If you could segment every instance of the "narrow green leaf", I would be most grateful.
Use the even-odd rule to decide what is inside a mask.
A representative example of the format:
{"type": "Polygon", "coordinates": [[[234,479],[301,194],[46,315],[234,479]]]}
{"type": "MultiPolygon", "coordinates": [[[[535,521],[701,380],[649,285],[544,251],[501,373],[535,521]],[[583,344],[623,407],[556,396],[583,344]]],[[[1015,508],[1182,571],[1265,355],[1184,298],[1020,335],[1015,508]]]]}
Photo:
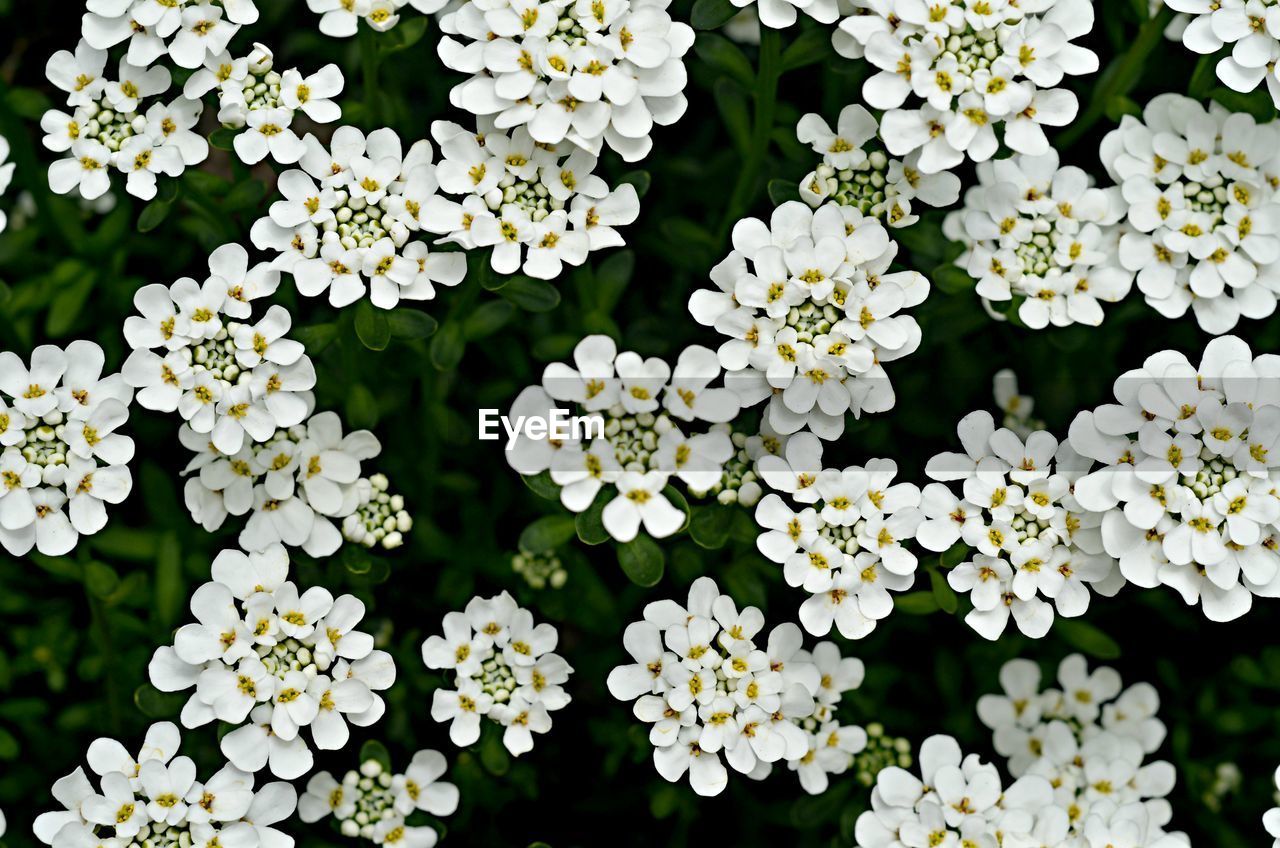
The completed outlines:
{"type": "Polygon", "coordinates": [[[783,72],[826,61],[836,56],[831,40],[830,30],[825,27],[815,26],[806,29],[783,52],[781,63],[783,72]]]}
{"type": "Polygon", "coordinates": [[[699,30],[709,30],[721,27],[737,14],[739,10],[728,0],[696,0],[693,6],[690,19],[691,26],[699,30]]]}
{"type": "Polygon", "coordinates": [[[665,567],[665,555],[657,543],[647,535],[642,533],[630,542],[620,544],[617,549],[618,559],[623,571],[632,582],[643,587],[652,587],[661,580],[665,567]]]}
{"type": "Polygon", "coordinates": [[[689,535],[695,543],[704,548],[711,549],[721,549],[728,541],[735,509],[716,503],[711,503],[694,508],[689,523],[689,535]]]}
{"type": "Polygon", "coordinates": [[[697,34],[694,49],[699,58],[716,69],[727,74],[742,85],[748,88],[754,86],[755,74],[753,66],[739,47],[720,34],[712,32],[702,32],[697,34]]]}
{"type": "Polygon", "coordinates": [[[428,338],[436,332],[439,325],[435,318],[420,310],[407,307],[401,307],[386,313],[386,317],[392,337],[401,340],[416,340],[428,338]]]}
{"type": "Polygon", "coordinates": [[[556,514],[541,517],[524,528],[519,538],[519,545],[522,550],[535,554],[548,553],[574,538],[576,526],[574,517],[566,514],[556,514]]]}
{"type": "Polygon", "coordinates": [[[926,615],[937,611],[939,607],[931,591],[922,590],[894,596],[894,607],[900,612],[911,615],[926,615]]]}
{"type": "Polygon", "coordinates": [[[549,472],[543,471],[536,475],[523,475],[521,479],[538,496],[548,500],[558,500],[560,487],[552,481],[549,472]]]}
{"type": "Polygon", "coordinates": [[[1067,642],[1081,651],[1097,659],[1112,660],[1119,658],[1121,654],[1120,645],[1111,637],[1097,627],[1082,620],[1057,617],[1054,626],[1067,642]]]}
{"type": "Polygon", "coordinates": [[[462,359],[466,343],[460,322],[450,319],[441,328],[432,339],[430,347],[430,358],[433,364],[438,370],[447,371],[454,369],[462,359]]]}
{"type": "Polygon", "coordinates": [[[946,579],[940,572],[934,569],[929,569],[932,595],[939,609],[948,614],[954,614],[958,608],[958,599],[955,592],[951,588],[946,579]]]}
{"type": "Polygon", "coordinates": [[[545,312],[555,308],[560,302],[560,294],[555,287],[544,281],[521,276],[512,278],[500,291],[503,296],[522,309],[532,312],[545,312]]]}
{"type": "Polygon", "coordinates": [[[602,515],[604,508],[612,497],[602,489],[587,510],[575,516],[575,526],[579,539],[587,545],[600,545],[612,538],[603,524],[602,515]]]}
{"type": "Polygon", "coordinates": [[[771,202],[776,206],[788,201],[799,200],[800,196],[797,184],[787,180],[774,178],[767,183],[767,192],[771,202]]]}
{"type": "Polygon", "coordinates": [[[147,204],[139,215],[137,225],[138,231],[142,233],[150,232],[160,225],[167,217],[172,207],[172,203],[156,199],[147,204]]]}
{"type": "Polygon", "coordinates": [[[376,307],[368,299],[363,299],[358,302],[355,314],[354,324],[357,336],[366,348],[377,351],[385,350],[390,341],[391,332],[386,312],[376,307]]]}
{"type": "Polygon", "coordinates": [[[467,341],[474,341],[488,337],[505,325],[515,313],[515,307],[507,300],[498,299],[483,303],[468,315],[463,324],[463,332],[467,341]]]}

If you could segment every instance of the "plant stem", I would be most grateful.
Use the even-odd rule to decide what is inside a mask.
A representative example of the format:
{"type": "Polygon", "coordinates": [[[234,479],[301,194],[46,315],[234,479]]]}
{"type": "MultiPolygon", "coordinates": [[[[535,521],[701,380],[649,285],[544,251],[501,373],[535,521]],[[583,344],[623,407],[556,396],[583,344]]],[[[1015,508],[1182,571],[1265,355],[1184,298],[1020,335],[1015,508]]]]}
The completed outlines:
{"type": "Polygon", "coordinates": [[[778,83],[782,73],[781,60],[782,47],[780,31],[762,25],[758,67],[754,95],[754,117],[749,149],[729,199],[717,235],[717,243],[723,243],[733,225],[750,207],[769,146],[769,139],[773,129],[778,83]]]}

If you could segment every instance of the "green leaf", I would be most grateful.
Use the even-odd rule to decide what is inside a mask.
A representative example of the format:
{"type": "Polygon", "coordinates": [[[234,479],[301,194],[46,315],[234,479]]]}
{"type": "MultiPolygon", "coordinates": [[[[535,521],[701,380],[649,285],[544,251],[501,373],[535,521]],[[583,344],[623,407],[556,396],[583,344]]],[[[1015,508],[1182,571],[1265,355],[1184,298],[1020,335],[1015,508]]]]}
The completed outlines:
{"type": "Polygon", "coordinates": [[[154,609],[157,623],[166,630],[172,629],[187,602],[187,591],[182,574],[181,549],[176,532],[167,532],[160,543],[156,558],[156,567],[154,609]]]}
{"type": "Polygon", "coordinates": [[[739,10],[728,0],[696,0],[693,6],[690,19],[691,26],[699,30],[709,30],[721,27],[737,14],[739,10]]]}
{"type": "Polygon", "coordinates": [[[623,571],[632,582],[643,587],[652,587],[661,580],[665,567],[665,555],[657,543],[647,535],[642,533],[630,542],[620,544],[617,549],[618,559],[623,571]]]}
{"type": "Polygon", "coordinates": [[[164,693],[157,689],[149,683],[144,683],[135,690],[133,696],[134,705],[149,719],[163,719],[175,717],[180,711],[185,698],[179,693],[164,693]]]}
{"type": "Polygon", "coordinates": [[[741,84],[727,77],[721,77],[714,83],[713,92],[716,105],[734,143],[742,150],[751,134],[751,121],[748,97],[749,85],[745,87],[741,84]]]}
{"type": "Polygon", "coordinates": [[[120,579],[116,571],[107,564],[96,561],[89,561],[85,567],[84,578],[86,587],[90,593],[99,598],[108,598],[120,584],[120,579]]]}
{"type": "Polygon", "coordinates": [[[697,33],[694,49],[697,55],[706,63],[728,75],[747,88],[753,87],[755,79],[755,72],[751,63],[737,45],[718,33],[708,32],[697,33]]]}
{"type": "Polygon", "coordinates": [[[597,267],[595,275],[595,286],[594,297],[597,309],[606,314],[610,314],[633,277],[635,266],[635,252],[627,248],[612,254],[597,267]]]}
{"type": "Polygon", "coordinates": [[[648,191],[651,184],[651,174],[646,170],[642,169],[638,169],[626,173],[619,179],[619,185],[624,184],[630,184],[635,188],[638,198],[643,198],[648,191]]]}
{"type": "Polygon", "coordinates": [[[733,522],[734,508],[715,503],[711,503],[693,509],[689,524],[689,534],[693,541],[704,549],[721,549],[728,541],[733,522]]]}
{"type": "Polygon", "coordinates": [[[379,405],[371,390],[362,383],[355,383],[348,390],[344,406],[348,425],[353,429],[366,429],[374,427],[378,422],[380,415],[379,405]]]}
{"type": "Polygon", "coordinates": [[[783,72],[826,61],[836,56],[832,45],[830,31],[824,27],[814,26],[804,30],[799,37],[789,45],[783,53],[781,62],[783,72]]]}
{"type": "Polygon", "coordinates": [[[426,16],[414,16],[403,19],[390,31],[379,36],[383,41],[382,52],[387,54],[405,50],[417,44],[427,32],[430,19],[426,16]]]}
{"type": "Polygon", "coordinates": [[[604,508],[611,499],[611,495],[602,489],[590,506],[586,510],[575,517],[575,527],[579,539],[587,545],[600,545],[612,538],[603,524],[602,515],[604,508]]]}
{"type": "Polygon", "coordinates": [[[291,331],[291,336],[303,345],[309,355],[314,357],[326,348],[338,337],[338,326],[334,323],[322,323],[312,325],[297,327],[291,331]]]}
{"type": "Polygon", "coordinates": [[[405,307],[401,307],[385,313],[392,338],[409,341],[423,339],[430,337],[438,330],[439,325],[435,318],[421,310],[405,307]]]}
{"type": "Polygon", "coordinates": [[[1121,646],[1111,637],[1095,626],[1079,619],[1067,619],[1059,616],[1055,621],[1055,627],[1063,638],[1070,644],[1081,651],[1097,659],[1106,660],[1114,660],[1121,656],[1121,646]]]}
{"type": "Polygon", "coordinates": [[[973,550],[965,543],[960,541],[947,550],[939,555],[939,562],[942,567],[948,569],[953,568],[968,559],[973,550]]]}
{"type": "Polygon", "coordinates": [[[455,368],[462,359],[466,344],[461,324],[450,318],[432,338],[430,349],[430,358],[434,366],[441,371],[449,371],[455,368]]]}
{"type": "Polygon", "coordinates": [[[946,264],[935,269],[932,276],[932,282],[939,290],[947,294],[961,294],[973,290],[976,286],[977,282],[968,272],[957,266],[950,264],[946,264]]]}
{"type": "Polygon", "coordinates": [[[519,538],[519,547],[526,552],[537,554],[548,553],[570,541],[575,535],[575,518],[565,514],[556,514],[541,517],[525,527],[519,538]]]}
{"type": "Polygon", "coordinates": [[[932,592],[922,590],[894,596],[894,607],[900,612],[911,615],[926,615],[937,611],[939,607],[932,592]]]}
{"type": "Polygon", "coordinates": [[[481,741],[480,754],[480,760],[485,769],[495,776],[501,777],[509,771],[511,763],[510,755],[501,741],[500,734],[496,732],[485,733],[481,741]]]}
{"type": "Polygon", "coordinates": [[[384,311],[375,307],[368,299],[361,299],[357,305],[354,323],[357,336],[366,348],[377,351],[385,350],[390,341],[391,335],[390,326],[384,311]]]}
{"type": "Polygon", "coordinates": [[[137,224],[137,228],[140,233],[147,233],[158,227],[167,217],[172,207],[172,202],[156,199],[147,204],[139,215],[137,224]]]}
{"type": "Polygon", "coordinates": [[[662,493],[672,505],[684,513],[685,519],[682,525],[676,530],[674,535],[684,531],[689,527],[691,518],[691,508],[685,496],[677,489],[670,485],[663,489],[662,493]]]}
{"type": "Polygon", "coordinates": [[[800,196],[797,184],[787,180],[775,178],[770,180],[767,185],[767,192],[771,202],[776,206],[788,201],[799,200],[800,196]]]}
{"type": "Polygon", "coordinates": [[[958,599],[955,592],[951,588],[946,579],[939,571],[930,568],[929,572],[932,594],[938,608],[948,614],[955,614],[958,608],[958,599]]]}
{"type": "Polygon", "coordinates": [[[531,490],[540,497],[548,500],[559,501],[560,487],[552,481],[548,471],[543,471],[536,475],[522,475],[522,479],[531,490]]]}
{"type": "Polygon", "coordinates": [[[208,138],[210,146],[220,150],[229,151],[233,150],[233,142],[235,137],[239,131],[228,127],[220,127],[211,132],[208,138]]]}
{"type": "Polygon", "coordinates": [[[493,334],[508,322],[515,313],[515,307],[507,300],[498,299],[483,303],[469,314],[463,322],[463,332],[467,341],[473,341],[485,338],[493,334]]]}
{"type": "Polygon", "coordinates": [[[82,312],[86,302],[95,287],[96,275],[93,271],[86,269],[79,272],[71,284],[60,290],[52,300],[46,320],[46,332],[53,337],[61,337],[71,332],[82,312]]]}
{"type": "Polygon", "coordinates": [[[560,303],[561,296],[555,287],[544,281],[521,276],[512,278],[501,290],[501,294],[517,306],[529,312],[544,312],[552,310],[560,303]]]}
{"type": "Polygon", "coordinates": [[[393,772],[392,760],[388,749],[379,740],[366,740],[360,749],[359,764],[372,760],[378,762],[388,774],[393,772]]]}

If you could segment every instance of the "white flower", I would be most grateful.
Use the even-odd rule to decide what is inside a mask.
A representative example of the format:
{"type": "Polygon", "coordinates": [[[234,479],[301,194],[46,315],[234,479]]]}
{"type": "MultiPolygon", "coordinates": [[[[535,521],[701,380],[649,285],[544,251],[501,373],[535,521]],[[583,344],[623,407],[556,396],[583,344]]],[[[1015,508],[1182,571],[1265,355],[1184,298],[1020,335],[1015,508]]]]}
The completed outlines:
{"type": "Polygon", "coordinates": [[[99,532],[107,522],[106,504],[118,504],[131,492],[132,478],[127,465],[134,456],[134,441],[117,431],[127,422],[132,393],[116,374],[99,380],[104,359],[102,349],[90,341],[75,341],[64,350],[47,344],[33,350],[30,368],[13,352],[0,353],[0,542],[11,555],[24,556],[32,547],[47,555],[62,555],[76,546],[80,536],[99,532]]]}
{"type": "Polygon", "coordinates": [[[831,717],[842,693],[860,686],[864,670],[858,659],[842,658],[834,643],[819,643],[811,654],[803,650],[800,629],[789,623],[774,628],[763,645],[755,640],[765,624],[761,612],[752,606],[739,611],[730,596],[720,594],[714,581],[704,576],[691,585],[687,608],[667,599],[647,605],[643,620],[627,626],[623,643],[634,662],[613,669],[606,680],[610,693],[620,700],[635,701],[634,716],[652,726],[649,737],[654,747],[654,767],[667,781],[678,782],[687,772],[692,789],[700,795],[717,795],[728,785],[728,766],[754,779],[764,779],[775,762],[786,761],[790,770],[798,770],[803,789],[814,794],[825,788],[827,774],[845,772],[865,745],[866,735],[858,726],[840,725],[831,717]]]}
{"type": "Polygon", "coordinates": [[[1028,10],[1002,0],[980,4],[951,0],[931,4],[915,1],[870,0],[843,21],[835,45],[844,55],[862,55],[880,70],[864,83],[863,96],[869,106],[884,110],[884,138],[892,155],[903,156],[920,150],[919,170],[932,174],[961,163],[966,158],[982,163],[998,150],[997,126],[1003,130],[1003,141],[1016,152],[1035,155],[1046,152],[1047,144],[1039,123],[1068,124],[1079,107],[1072,92],[1057,87],[1065,75],[1085,75],[1098,70],[1098,57],[1090,50],[1070,43],[1093,30],[1094,8],[1090,0],[1047,0],[1028,10]],[[1042,103],[1046,116],[1037,115],[1042,103]]]}
{"type": "Polygon", "coordinates": [[[1165,0],[1165,5],[1180,13],[1179,31],[1169,36],[1179,39],[1191,50],[1199,54],[1213,54],[1230,44],[1231,52],[1216,63],[1216,72],[1219,79],[1230,88],[1243,93],[1252,91],[1265,81],[1273,102],[1280,104],[1280,79],[1273,68],[1280,57],[1280,22],[1269,11],[1270,4],[1262,0],[1243,0],[1215,5],[1194,0],[1165,0]]]}
{"type": "Polygon", "coordinates": [[[1118,559],[1124,577],[1145,588],[1163,583],[1177,589],[1189,605],[1199,603],[1211,620],[1231,620],[1249,611],[1253,595],[1273,596],[1280,576],[1280,559],[1273,548],[1280,529],[1280,500],[1274,495],[1277,456],[1273,449],[1280,434],[1280,412],[1275,405],[1267,356],[1255,359],[1246,343],[1227,335],[1209,342],[1197,367],[1173,350],[1152,355],[1141,368],[1124,374],[1114,385],[1118,403],[1079,413],[1070,427],[1071,447],[1100,465],[1075,483],[1075,496],[1083,507],[1102,514],[1101,537],[1107,553],[1118,559]]]}
{"type": "Polygon", "coordinates": [[[969,593],[974,608],[965,620],[987,639],[998,638],[1012,616],[1021,631],[1032,638],[1044,637],[1052,623],[1056,606],[1057,614],[1072,617],[1085,613],[1091,595],[1087,587],[1112,596],[1125,582],[1114,560],[1105,554],[1098,526],[1101,520],[1076,501],[1071,489],[1086,462],[1044,430],[1029,432],[1024,439],[1007,428],[995,429],[990,414],[976,411],[963,419],[957,429],[966,454],[941,453],[929,461],[926,474],[938,482],[925,487],[922,506],[926,518],[917,536],[923,547],[942,553],[961,541],[975,553],[946,576],[955,591],[969,593]],[[942,485],[959,482],[958,491],[942,485]]]}
{"type": "Polygon", "coordinates": [[[437,817],[449,816],[457,809],[458,787],[438,779],[446,772],[447,764],[443,755],[433,749],[416,752],[408,769],[402,774],[394,774],[376,759],[365,760],[357,770],[347,771],[340,783],[327,771],[313,774],[298,805],[299,817],[305,822],[313,822],[333,814],[342,835],[381,841],[385,844],[407,844],[434,845],[435,832],[423,827],[405,828],[404,819],[416,810],[423,810],[437,817]],[[397,827],[405,831],[402,835],[389,838],[397,827]]]}
{"type": "Polygon", "coordinates": [[[734,251],[713,270],[712,279],[721,291],[698,290],[689,301],[695,319],[729,337],[717,354],[745,406],[769,400],[764,419],[768,428],[785,436],[806,428],[822,438],[833,439],[843,432],[844,414],[883,411],[893,406],[893,391],[880,363],[908,355],[919,345],[920,331],[914,319],[895,313],[925,300],[929,283],[917,272],[888,272],[897,249],[880,223],[851,208],[829,203],[815,212],[798,202],[788,202],[774,210],[770,224],[751,218],[740,220],[733,230],[734,251]]]}
{"type": "Polygon", "coordinates": [[[282,74],[273,70],[273,53],[263,45],[257,43],[254,54],[243,60],[215,60],[218,69],[209,84],[216,80],[219,93],[219,119],[226,127],[245,130],[234,137],[233,146],[238,156],[248,164],[255,164],[270,155],[279,164],[294,164],[301,159],[307,148],[291,126],[298,112],[315,123],[333,123],[341,118],[341,109],[331,100],[343,90],[344,78],[338,66],[330,64],[305,78],[297,69],[289,69],[282,74]]]}
{"type": "Polygon", "coordinates": [[[966,193],[964,210],[951,213],[943,224],[946,236],[967,246],[955,262],[977,281],[976,292],[987,301],[1006,301],[1020,296],[1019,317],[1033,329],[1081,323],[1097,326],[1104,317],[1099,302],[1116,302],[1128,294],[1133,274],[1121,265],[1119,254],[1120,232],[1116,224],[1126,208],[1118,189],[1091,188],[1089,176],[1072,166],[1060,167],[1057,153],[1052,150],[1041,156],[1019,156],[978,165],[979,184],[966,193]]]}
{"type": "Polygon", "coordinates": [[[286,579],[288,559],[279,545],[260,555],[223,551],[213,563],[213,581],[200,587],[192,597],[191,610],[198,622],[179,629],[173,646],[157,649],[148,670],[152,684],[163,691],[194,690],[181,714],[184,726],[198,727],[216,719],[240,726],[223,737],[222,750],[237,767],[252,772],[269,766],[276,776],[291,780],[310,768],[311,755],[301,730],[308,727],[314,744],[321,749],[340,749],[348,739],[347,721],[364,727],[381,715],[381,701],[373,692],[389,687],[395,676],[357,674],[360,664],[390,662],[389,656],[375,650],[372,637],[355,629],[365,613],[363,604],[349,594],[335,598],[319,586],[301,593],[286,579]]]}
{"type": "Polygon", "coordinates": [[[594,7],[589,3],[557,0],[551,3],[510,2],[496,3],[467,2],[441,17],[440,59],[450,68],[473,76],[451,89],[450,102],[479,116],[492,116],[499,129],[526,126],[535,142],[554,145],[566,140],[596,155],[605,143],[631,162],[645,157],[653,144],[649,136],[652,125],[671,125],[688,107],[682,92],[687,79],[682,59],[693,44],[693,29],[670,18],[665,0],[640,5],[627,0],[594,7]]]}
{"type": "Polygon", "coordinates": [[[293,845],[293,840],[268,825],[291,816],[296,805],[296,792],[285,783],[271,783],[255,790],[253,776],[227,764],[205,782],[198,780],[195,763],[187,756],[175,756],[182,741],[177,727],[167,722],[151,726],[146,743],[135,760],[117,741],[100,737],[89,746],[87,760],[97,779],[97,789],[82,767],[55,783],[52,793],[65,810],[40,814],[33,828],[39,841],[49,845],[125,845],[157,838],[171,839],[174,844],[243,846],[247,848],[293,845]]]}
{"type": "Polygon", "coordinates": [[[444,620],[444,636],[430,636],[422,646],[423,659],[428,668],[452,670],[454,690],[439,688],[433,693],[432,719],[450,722],[450,739],[461,748],[478,740],[482,716],[505,727],[503,743],[514,757],[526,753],[534,747],[531,733],[547,733],[553,724],[549,713],[563,708],[571,700],[560,684],[566,683],[573,670],[554,650],[559,636],[553,626],[544,623],[535,625],[531,613],[516,606],[514,599],[506,592],[489,599],[474,597],[464,613],[448,613],[444,620]]]}
{"type": "Polygon", "coordinates": [[[1146,761],[1164,741],[1165,728],[1156,716],[1160,699],[1154,688],[1142,682],[1124,690],[1118,673],[1107,667],[1089,670],[1082,655],[1067,656],[1058,667],[1058,688],[1041,688],[1040,669],[1028,659],[1007,662],[1000,671],[1001,695],[983,695],[976,710],[981,721],[992,730],[995,751],[1008,758],[1008,771],[1017,778],[1032,775],[1048,780],[1054,787],[1053,798],[1046,810],[1056,809],[1053,844],[1087,844],[1099,838],[1124,838],[1132,845],[1171,848],[1187,844],[1180,836],[1162,831],[1170,816],[1166,797],[1174,786],[1174,768],[1166,761],[1146,761]]]}
{"type": "Polygon", "coordinates": [[[274,290],[279,274],[263,263],[249,269],[247,252],[239,245],[223,245],[209,257],[210,275],[201,286],[186,277],[167,288],[158,284],[142,287],[133,298],[140,315],[125,319],[125,337],[134,350],[122,369],[125,382],[138,390],[142,405],[162,411],[178,410],[196,433],[208,434],[218,450],[229,455],[239,453],[245,435],[258,442],[269,440],[278,428],[296,426],[310,410],[309,389],[315,384],[314,370],[301,345],[284,337],[290,323],[287,311],[276,305],[256,325],[243,325],[231,317],[251,317],[250,301],[274,290]]]}
{"type": "Polygon", "coordinates": [[[879,124],[860,104],[850,104],[841,111],[837,130],[833,131],[819,115],[808,112],[797,125],[797,138],[822,156],[822,163],[799,183],[800,196],[815,209],[829,199],[855,208],[864,215],[881,218],[889,228],[908,227],[920,219],[912,211],[912,200],[917,198],[928,206],[940,207],[954,204],[959,196],[960,182],[958,177],[947,171],[926,174],[919,170],[919,153],[912,153],[903,160],[888,157],[878,140],[879,124]]]}
{"type": "Polygon", "coordinates": [[[1280,251],[1280,239],[1274,223],[1280,198],[1272,184],[1277,132],[1275,122],[1259,125],[1247,114],[1230,112],[1215,103],[1207,109],[1187,97],[1172,94],[1156,97],[1147,104],[1141,121],[1129,115],[1102,142],[1101,159],[1129,205],[1126,231],[1120,242],[1120,263],[1137,276],[1137,283],[1148,303],[1165,317],[1181,317],[1191,307],[1201,329],[1216,335],[1231,331],[1242,317],[1262,318],[1274,313],[1279,286],[1273,268],[1280,251]]]}
{"type": "Polygon", "coordinates": [[[652,538],[668,537],[684,527],[686,512],[672,504],[663,490],[677,478],[697,497],[715,496],[727,503],[744,497],[753,504],[759,493],[743,434],[733,434],[727,424],[740,411],[737,395],[718,384],[721,371],[713,353],[696,345],[681,352],[674,371],[662,360],[619,351],[608,336],[587,336],[574,348],[574,365],[554,363],[545,368],[541,389],[531,386],[517,398],[507,419],[541,418],[551,422],[559,401],[572,405],[573,420],[558,419],[563,432],[546,431],[536,439],[520,431],[507,455],[508,463],[523,475],[550,471],[551,480],[560,486],[560,501],[573,512],[585,512],[599,496],[609,498],[601,517],[611,537],[625,542],[634,539],[642,526],[652,538]],[[709,429],[704,422],[720,422],[709,429]]]}

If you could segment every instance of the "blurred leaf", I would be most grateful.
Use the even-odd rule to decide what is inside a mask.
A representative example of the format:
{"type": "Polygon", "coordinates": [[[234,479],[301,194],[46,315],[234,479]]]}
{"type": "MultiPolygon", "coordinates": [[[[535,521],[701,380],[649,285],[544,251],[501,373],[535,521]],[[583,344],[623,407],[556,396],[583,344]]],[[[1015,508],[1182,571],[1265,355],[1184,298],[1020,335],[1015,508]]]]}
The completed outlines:
{"type": "Polygon", "coordinates": [[[752,65],[738,46],[720,34],[711,32],[701,32],[697,34],[694,46],[696,55],[708,64],[727,74],[743,86],[749,88],[754,85],[755,73],[752,65]]]}
{"type": "Polygon", "coordinates": [[[524,528],[519,539],[519,546],[522,550],[536,554],[550,552],[570,541],[575,536],[575,521],[573,517],[563,514],[556,514],[541,517],[524,528]]]}
{"type": "Polygon", "coordinates": [[[430,356],[432,363],[438,370],[447,371],[456,367],[463,357],[466,343],[460,322],[449,319],[432,338],[430,349],[430,356]]]}
{"type": "Polygon", "coordinates": [[[173,205],[171,201],[153,200],[144,207],[138,219],[137,228],[139,232],[146,233],[155,229],[166,219],[173,205]]]}
{"type": "Polygon", "coordinates": [[[519,276],[513,278],[499,291],[503,296],[522,309],[532,312],[545,312],[554,309],[560,302],[560,295],[557,289],[545,281],[532,279],[528,277],[519,276]]]}
{"type": "Polygon", "coordinates": [[[617,546],[618,559],[623,571],[632,582],[640,586],[649,587],[656,585],[662,578],[665,565],[665,555],[656,542],[646,534],[642,533],[631,541],[617,546]]]}
{"type": "Polygon", "coordinates": [[[371,760],[378,762],[387,773],[394,774],[395,771],[390,753],[382,742],[370,739],[364,742],[360,748],[358,765],[362,764],[371,760]]]}
{"type": "Polygon", "coordinates": [[[938,604],[932,592],[924,590],[894,595],[894,608],[902,613],[910,615],[926,615],[938,611],[938,604]]]}
{"type": "Polygon", "coordinates": [[[1086,654],[1097,659],[1112,660],[1120,658],[1121,650],[1117,642],[1097,627],[1080,619],[1070,619],[1059,616],[1054,619],[1054,628],[1067,642],[1086,654]]]}
{"type": "Polygon", "coordinates": [[[607,490],[602,489],[588,508],[575,516],[575,527],[579,539],[587,545],[599,545],[608,541],[612,538],[602,521],[602,514],[605,507],[613,497],[607,490]]]}
{"type": "Polygon", "coordinates": [[[932,594],[938,608],[948,614],[955,614],[958,609],[958,599],[956,593],[952,590],[944,576],[938,570],[930,569],[929,574],[932,594]]]}
{"type": "Polygon", "coordinates": [[[728,0],[695,0],[690,19],[690,23],[695,29],[702,30],[716,29],[722,26],[735,16],[739,10],[728,0]]]}
{"type": "Polygon", "coordinates": [[[463,328],[464,335],[467,341],[473,341],[486,338],[502,328],[515,314],[515,307],[506,300],[494,300],[481,304],[464,319],[463,328]]]}
{"type": "Polygon", "coordinates": [[[401,307],[385,313],[392,338],[408,341],[424,339],[433,335],[438,329],[438,322],[430,314],[408,307],[401,307]]]}
{"type": "Polygon", "coordinates": [[[376,307],[367,299],[361,299],[357,304],[355,314],[354,324],[357,336],[365,347],[377,351],[385,350],[390,341],[391,331],[386,312],[376,307]]]}
{"type": "Polygon", "coordinates": [[[795,200],[801,200],[797,184],[784,179],[771,179],[767,185],[767,192],[771,202],[776,205],[795,200]]]}
{"type": "Polygon", "coordinates": [[[838,58],[832,46],[831,33],[826,27],[812,26],[805,29],[784,51],[782,57],[782,70],[787,71],[794,70],[809,65],[834,60],[838,58]]]}

